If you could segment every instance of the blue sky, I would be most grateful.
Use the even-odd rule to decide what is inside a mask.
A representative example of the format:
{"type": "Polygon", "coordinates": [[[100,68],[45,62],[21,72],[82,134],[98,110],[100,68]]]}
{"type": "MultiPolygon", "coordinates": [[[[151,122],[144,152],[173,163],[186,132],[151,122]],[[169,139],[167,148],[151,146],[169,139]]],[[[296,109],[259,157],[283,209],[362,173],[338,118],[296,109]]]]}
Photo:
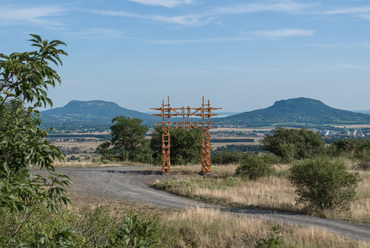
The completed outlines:
{"type": "Polygon", "coordinates": [[[366,0],[327,0],[323,1],[267,0],[250,1],[246,0],[90,0],[61,1],[50,0],[0,0],[0,53],[31,50],[28,33],[36,33],[49,40],[58,39],[68,44],[65,49],[70,55],[63,58],[64,66],[57,69],[62,77],[62,85],[49,91],[55,107],[63,106],[71,100],[102,100],[113,101],[126,108],[148,112],[150,107],[159,107],[163,99],[170,95],[172,107],[190,106],[199,107],[203,95],[211,101],[211,105],[230,112],[242,112],[268,107],[278,100],[304,96],[320,100],[332,107],[350,110],[370,109],[370,2],[366,0]]]}

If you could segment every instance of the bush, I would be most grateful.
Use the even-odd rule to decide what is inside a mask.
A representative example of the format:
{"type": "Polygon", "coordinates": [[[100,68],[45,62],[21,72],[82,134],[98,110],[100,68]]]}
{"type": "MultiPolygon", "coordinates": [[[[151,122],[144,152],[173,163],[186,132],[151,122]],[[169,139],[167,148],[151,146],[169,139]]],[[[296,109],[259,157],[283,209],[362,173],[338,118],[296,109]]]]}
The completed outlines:
{"type": "Polygon", "coordinates": [[[244,153],[242,152],[234,152],[226,150],[224,151],[220,151],[215,153],[212,157],[212,163],[215,164],[233,164],[240,163],[240,162],[244,156],[244,153]]]}
{"type": "Polygon", "coordinates": [[[368,155],[368,156],[357,159],[356,163],[356,167],[361,170],[367,171],[370,170],[370,155],[368,155]]]}
{"type": "MultiPolygon", "coordinates": [[[[11,214],[10,210],[3,212],[2,218],[0,218],[0,246],[3,247],[103,247],[162,247],[158,244],[166,239],[165,235],[159,225],[159,219],[156,217],[145,216],[144,212],[132,211],[122,212],[119,210],[114,211],[106,206],[85,206],[78,210],[61,209],[60,213],[51,213],[44,210],[45,208],[40,203],[33,211],[33,215],[26,220],[25,227],[33,227],[31,228],[20,228],[17,234],[17,238],[10,239],[8,246],[5,244],[12,233],[13,226],[17,226],[18,216],[11,214]]],[[[28,212],[20,211],[21,216],[25,216],[28,212]]]]}
{"type": "Polygon", "coordinates": [[[269,237],[263,238],[257,241],[256,242],[255,248],[280,248],[284,247],[284,242],[283,237],[279,235],[280,233],[280,229],[281,229],[280,225],[275,225],[277,226],[272,227],[273,232],[272,233],[269,237]]]}
{"type": "Polygon", "coordinates": [[[258,156],[258,154],[251,153],[247,153],[243,159],[242,158],[241,164],[236,170],[236,174],[237,176],[246,177],[250,179],[255,180],[261,177],[270,175],[275,171],[273,167],[273,163],[277,161],[276,160],[272,155],[268,155],[258,156]]]}
{"type": "Polygon", "coordinates": [[[344,139],[333,142],[332,145],[331,143],[329,148],[330,152],[330,155],[334,156],[349,155],[351,151],[355,150],[356,142],[355,140],[351,139],[344,139]]]}
{"type": "Polygon", "coordinates": [[[297,204],[305,204],[308,210],[350,210],[350,204],[354,199],[356,195],[355,189],[357,186],[359,181],[359,177],[358,173],[351,173],[347,172],[344,163],[338,162],[331,162],[330,160],[322,158],[318,158],[314,159],[306,160],[294,164],[290,169],[290,173],[288,179],[296,188],[296,193],[300,196],[296,200],[297,204]]]}
{"type": "Polygon", "coordinates": [[[123,222],[121,226],[115,233],[115,239],[110,241],[110,247],[130,247],[135,248],[148,247],[152,247],[157,245],[160,241],[161,235],[162,235],[161,230],[158,226],[158,219],[146,220],[136,214],[124,214],[124,218],[123,222]]]}
{"type": "Polygon", "coordinates": [[[280,157],[287,162],[290,162],[296,159],[302,159],[314,157],[318,154],[322,153],[325,145],[322,135],[318,133],[304,128],[300,129],[295,129],[283,128],[279,127],[274,130],[274,134],[272,135],[267,134],[262,141],[262,143],[267,151],[269,151],[280,157]]]}

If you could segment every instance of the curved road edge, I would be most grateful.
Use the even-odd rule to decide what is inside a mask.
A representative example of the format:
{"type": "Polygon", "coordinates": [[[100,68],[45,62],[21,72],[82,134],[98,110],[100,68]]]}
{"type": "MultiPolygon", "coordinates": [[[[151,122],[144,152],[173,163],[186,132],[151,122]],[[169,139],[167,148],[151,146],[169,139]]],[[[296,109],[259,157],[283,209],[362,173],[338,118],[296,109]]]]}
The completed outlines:
{"type": "Polygon", "coordinates": [[[155,205],[169,208],[182,209],[194,207],[211,208],[215,208],[237,214],[242,214],[248,217],[265,219],[275,221],[279,223],[289,223],[295,225],[308,227],[312,226],[329,230],[338,234],[356,239],[370,242],[370,226],[343,221],[319,218],[293,213],[251,209],[228,209],[219,206],[207,204],[151,188],[149,184],[158,179],[170,177],[170,175],[161,175],[161,171],[156,172],[149,167],[104,167],[102,168],[85,168],[81,169],[69,168],[59,168],[58,171],[71,177],[75,185],[74,188],[78,189],[78,191],[94,195],[99,195],[103,193],[107,196],[137,202],[155,205]]]}

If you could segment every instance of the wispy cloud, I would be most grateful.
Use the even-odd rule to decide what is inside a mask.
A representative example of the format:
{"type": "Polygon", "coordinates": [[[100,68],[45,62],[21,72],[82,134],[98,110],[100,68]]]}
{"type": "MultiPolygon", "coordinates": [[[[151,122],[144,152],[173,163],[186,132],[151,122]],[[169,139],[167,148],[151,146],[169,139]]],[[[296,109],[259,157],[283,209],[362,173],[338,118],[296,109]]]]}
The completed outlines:
{"type": "Polygon", "coordinates": [[[102,39],[109,38],[107,39],[116,38],[124,38],[124,37],[123,33],[117,30],[112,29],[100,28],[91,28],[84,31],[80,32],[79,32],[78,36],[81,36],[85,38],[102,39]]]}
{"type": "Polygon", "coordinates": [[[126,17],[133,18],[146,19],[161,22],[167,23],[178,24],[188,26],[204,25],[205,24],[212,20],[212,18],[211,17],[205,18],[202,17],[204,16],[196,15],[189,15],[175,16],[151,15],[144,15],[121,11],[108,11],[96,10],[92,10],[89,12],[96,14],[111,16],[126,17]]]}
{"type": "Polygon", "coordinates": [[[260,36],[270,38],[278,38],[296,36],[311,36],[315,33],[314,32],[313,30],[295,29],[280,29],[276,30],[269,30],[255,31],[251,33],[256,36],[260,36]]]}
{"type": "Polygon", "coordinates": [[[182,4],[191,4],[195,1],[191,0],[128,0],[134,2],[135,2],[146,5],[159,6],[161,6],[171,8],[175,7],[182,4]]]}
{"type": "Polygon", "coordinates": [[[275,2],[253,3],[235,5],[224,7],[219,7],[212,10],[209,14],[222,15],[228,15],[239,14],[250,13],[270,11],[275,12],[296,13],[304,9],[313,5],[314,4],[300,4],[289,1],[282,1],[274,3],[275,2]]]}
{"type": "Polygon", "coordinates": [[[363,6],[361,7],[355,7],[339,8],[330,10],[322,11],[315,14],[334,15],[352,15],[358,18],[369,20],[370,20],[370,6],[363,6]]]}
{"type": "MultiPolygon", "coordinates": [[[[300,4],[288,1],[282,1],[274,2],[254,3],[238,5],[234,5],[225,7],[216,7],[202,13],[196,14],[181,15],[177,16],[153,15],[145,15],[132,13],[121,11],[114,11],[92,10],[89,12],[97,14],[115,16],[137,18],[153,20],[161,22],[176,24],[187,26],[200,26],[205,25],[218,18],[224,15],[237,15],[249,13],[264,12],[270,11],[271,12],[280,12],[296,14],[313,4],[300,4]]],[[[180,1],[180,0],[165,1],[155,0],[131,0],[129,1],[142,2],[151,2],[162,3],[177,2],[190,3],[194,1],[188,0],[189,1],[184,0],[180,1]]]]}
{"type": "Polygon", "coordinates": [[[231,42],[236,42],[249,40],[253,40],[262,38],[267,39],[274,39],[290,37],[297,36],[312,36],[315,32],[312,30],[296,29],[280,29],[278,30],[258,30],[246,33],[244,36],[236,37],[212,38],[214,39],[200,39],[178,40],[161,40],[151,41],[151,43],[162,44],[177,44],[196,43],[200,43],[231,42]]]}
{"type": "Polygon", "coordinates": [[[320,12],[322,14],[354,14],[369,13],[370,11],[370,6],[362,6],[364,7],[359,7],[343,8],[326,11],[320,12]]]}
{"type": "Polygon", "coordinates": [[[19,24],[17,23],[26,24],[24,23],[42,25],[51,27],[54,26],[60,26],[63,24],[50,18],[63,15],[69,10],[57,6],[41,7],[23,7],[12,5],[0,5],[0,25],[19,24]]]}

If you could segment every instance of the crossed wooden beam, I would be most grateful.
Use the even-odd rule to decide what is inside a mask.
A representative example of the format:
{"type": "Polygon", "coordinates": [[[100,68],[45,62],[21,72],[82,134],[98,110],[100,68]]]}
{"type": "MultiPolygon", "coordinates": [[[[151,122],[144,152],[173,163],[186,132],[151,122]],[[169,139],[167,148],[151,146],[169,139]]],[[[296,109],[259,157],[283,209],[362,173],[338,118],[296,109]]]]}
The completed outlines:
{"type": "Polygon", "coordinates": [[[170,105],[169,97],[166,105],[163,99],[161,108],[150,108],[154,110],[159,110],[162,112],[159,114],[153,114],[154,116],[158,116],[162,117],[162,122],[154,123],[162,126],[162,173],[166,174],[170,173],[170,129],[174,128],[177,129],[189,129],[193,128],[198,129],[198,128],[202,129],[202,157],[201,161],[202,167],[202,172],[205,174],[211,174],[211,155],[210,134],[210,130],[216,122],[210,122],[210,117],[220,115],[218,114],[212,114],[212,110],[217,110],[222,108],[214,108],[210,107],[210,100],[206,104],[204,101],[204,96],[202,99],[202,107],[198,108],[183,107],[179,108],[172,108],[170,105]],[[182,122],[171,122],[170,117],[183,117],[182,122]],[[201,117],[202,121],[195,122],[191,122],[190,119],[191,116],[201,117]]]}

